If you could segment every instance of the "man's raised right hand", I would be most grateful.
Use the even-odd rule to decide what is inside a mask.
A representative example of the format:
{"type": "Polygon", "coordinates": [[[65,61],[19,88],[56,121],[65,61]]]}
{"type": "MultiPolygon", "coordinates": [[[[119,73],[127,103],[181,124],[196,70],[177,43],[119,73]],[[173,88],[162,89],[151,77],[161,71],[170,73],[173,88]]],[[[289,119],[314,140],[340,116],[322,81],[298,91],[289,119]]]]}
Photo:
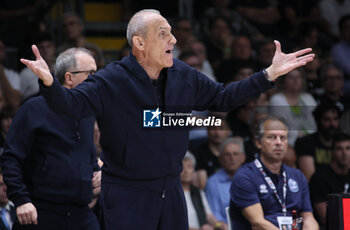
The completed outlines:
{"type": "Polygon", "coordinates": [[[48,87],[52,85],[53,83],[53,77],[51,74],[48,66],[44,59],[42,58],[38,49],[36,45],[32,45],[32,50],[36,58],[37,59],[32,61],[30,60],[21,58],[20,61],[24,64],[35,74],[42,80],[44,85],[48,87]]]}
{"type": "Polygon", "coordinates": [[[18,220],[21,225],[34,224],[38,224],[37,217],[38,217],[36,208],[35,207],[32,203],[26,203],[22,205],[17,207],[16,211],[18,220]]]}

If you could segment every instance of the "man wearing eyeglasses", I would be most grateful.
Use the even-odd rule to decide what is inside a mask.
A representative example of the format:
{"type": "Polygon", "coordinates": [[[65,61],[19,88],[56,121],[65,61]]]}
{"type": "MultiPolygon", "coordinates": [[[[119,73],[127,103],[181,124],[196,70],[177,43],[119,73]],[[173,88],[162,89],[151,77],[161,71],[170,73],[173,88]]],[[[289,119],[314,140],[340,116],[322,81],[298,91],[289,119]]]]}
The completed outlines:
{"type": "MultiPolygon", "coordinates": [[[[3,175],[8,188],[7,192],[11,201],[15,204],[18,220],[13,229],[62,230],[76,229],[93,230],[98,230],[99,226],[96,216],[88,207],[89,203],[99,195],[101,173],[100,173],[93,143],[94,117],[88,117],[77,119],[59,115],[50,110],[43,97],[39,96],[31,98],[22,105],[15,117],[8,133],[3,154],[1,160],[3,175]]],[[[96,64],[90,52],[83,48],[71,48],[59,55],[55,65],[55,75],[65,88],[72,89],[86,79],[88,75],[96,72],[96,64]]]]}

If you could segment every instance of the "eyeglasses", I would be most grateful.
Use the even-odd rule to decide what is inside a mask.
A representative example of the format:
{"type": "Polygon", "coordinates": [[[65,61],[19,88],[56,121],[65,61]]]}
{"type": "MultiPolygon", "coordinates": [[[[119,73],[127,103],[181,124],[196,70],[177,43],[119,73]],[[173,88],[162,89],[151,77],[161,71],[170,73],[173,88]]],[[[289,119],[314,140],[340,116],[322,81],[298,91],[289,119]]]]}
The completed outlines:
{"type": "Polygon", "coordinates": [[[69,72],[72,74],[86,73],[93,74],[97,71],[95,70],[87,70],[83,71],[75,71],[69,72]]]}

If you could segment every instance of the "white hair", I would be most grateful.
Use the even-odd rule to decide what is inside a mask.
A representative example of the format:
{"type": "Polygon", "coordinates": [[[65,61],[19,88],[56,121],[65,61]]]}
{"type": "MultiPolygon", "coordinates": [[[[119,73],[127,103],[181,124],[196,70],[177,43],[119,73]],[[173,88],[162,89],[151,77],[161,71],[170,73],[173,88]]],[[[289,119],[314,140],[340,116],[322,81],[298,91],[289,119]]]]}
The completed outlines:
{"type": "Polygon", "coordinates": [[[224,151],[224,149],[225,149],[227,145],[232,144],[230,143],[238,145],[240,147],[242,155],[243,154],[245,154],[244,144],[242,138],[236,137],[229,137],[231,138],[227,138],[224,142],[222,142],[219,148],[219,152],[220,156],[224,151]]]}
{"type": "Polygon", "coordinates": [[[183,159],[184,160],[190,160],[193,162],[194,168],[196,165],[196,160],[194,155],[189,151],[187,151],[183,159]]]}
{"type": "Polygon", "coordinates": [[[146,9],[138,12],[134,14],[132,18],[130,20],[127,27],[126,37],[127,37],[128,44],[132,47],[132,40],[133,36],[138,35],[145,37],[147,33],[147,22],[148,24],[150,17],[148,17],[155,14],[160,16],[160,12],[158,10],[150,9],[146,9]]]}

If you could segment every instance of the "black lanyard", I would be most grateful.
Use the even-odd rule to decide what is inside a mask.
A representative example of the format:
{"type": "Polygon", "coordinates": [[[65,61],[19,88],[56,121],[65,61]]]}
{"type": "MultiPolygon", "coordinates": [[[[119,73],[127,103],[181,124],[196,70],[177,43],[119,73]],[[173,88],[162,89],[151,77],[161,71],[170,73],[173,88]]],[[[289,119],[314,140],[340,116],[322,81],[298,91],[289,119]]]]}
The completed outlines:
{"type": "Polygon", "coordinates": [[[256,166],[260,171],[263,175],[266,182],[269,186],[273,192],[275,196],[280,204],[282,208],[282,213],[283,211],[284,216],[286,216],[287,212],[285,201],[286,200],[287,188],[287,184],[286,173],[284,170],[282,174],[283,176],[283,203],[278,194],[276,187],[269,176],[268,177],[262,166],[262,165],[258,159],[254,159],[256,160],[254,162],[256,166]]]}

